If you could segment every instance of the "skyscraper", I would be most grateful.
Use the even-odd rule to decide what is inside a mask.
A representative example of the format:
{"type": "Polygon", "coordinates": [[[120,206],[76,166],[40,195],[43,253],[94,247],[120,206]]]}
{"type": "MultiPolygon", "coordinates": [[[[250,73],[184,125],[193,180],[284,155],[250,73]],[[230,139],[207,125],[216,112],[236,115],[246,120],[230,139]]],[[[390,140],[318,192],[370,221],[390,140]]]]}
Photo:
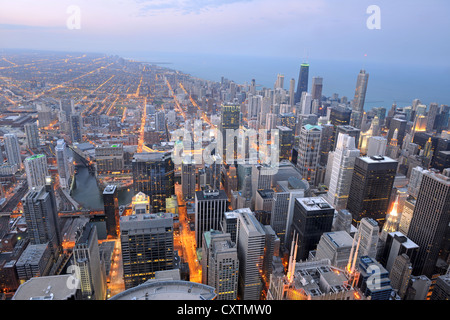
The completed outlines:
{"type": "Polygon", "coordinates": [[[88,300],[104,300],[106,296],[106,274],[104,274],[104,269],[102,269],[99,249],[97,232],[96,227],[88,223],[82,229],[73,249],[73,256],[74,264],[79,268],[80,276],[80,286],[83,299],[88,300]]]}
{"type": "Polygon", "coordinates": [[[76,114],[71,114],[69,117],[70,134],[72,142],[73,143],[78,142],[78,143],[82,142],[83,128],[83,121],[81,115],[78,113],[74,113],[76,114]]]}
{"type": "Polygon", "coordinates": [[[387,157],[376,156],[370,157],[360,157],[356,158],[347,204],[347,208],[352,214],[354,226],[364,217],[369,217],[377,221],[382,226],[385,220],[389,205],[390,198],[398,163],[398,162],[387,157]]]}
{"type": "Polygon", "coordinates": [[[120,227],[121,233],[120,238],[122,254],[124,280],[126,289],[134,287],[145,282],[150,279],[155,279],[155,271],[170,270],[174,269],[174,264],[173,221],[172,213],[159,213],[157,214],[136,214],[128,216],[122,216],[120,219],[120,227]]]}
{"type": "Polygon", "coordinates": [[[300,67],[299,78],[297,84],[297,90],[295,96],[295,104],[299,102],[300,102],[302,95],[303,92],[307,92],[308,90],[309,67],[309,63],[302,63],[300,67]]]}
{"type": "Polygon", "coordinates": [[[364,110],[364,106],[366,94],[369,75],[365,70],[361,70],[359,74],[358,74],[354,98],[352,104],[352,121],[351,125],[357,128],[361,128],[361,122],[364,110]]]}
{"type": "Polygon", "coordinates": [[[119,234],[119,211],[118,196],[117,187],[114,185],[107,185],[103,192],[103,198],[105,218],[107,235],[112,236],[110,237],[116,238],[119,234]]]}
{"type": "Polygon", "coordinates": [[[323,197],[311,197],[307,198],[296,198],[295,201],[293,218],[291,235],[289,240],[293,240],[293,231],[298,237],[299,245],[296,260],[306,260],[309,255],[309,251],[315,250],[320,238],[324,232],[331,232],[334,214],[334,209],[323,197]]]}
{"type": "Polygon", "coordinates": [[[332,167],[326,169],[331,170],[330,181],[327,197],[330,204],[336,208],[336,210],[345,209],[347,204],[348,195],[349,195],[351,179],[353,174],[355,160],[360,154],[359,150],[355,147],[355,138],[345,134],[339,134],[335,151],[334,151],[332,167]]]}
{"type": "MultiPolygon", "coordinates": [[[[216,154],[222,155],[223,161],[231,164],[237,156],[236,153],[237,143],[236,136],[233,141],[227,141],[227,130],[232,130],[234,131],[240,128],[241,109],[239,104],[223,104],[221,110],[221,119],[219,125],[219,130],[222,136],[222,146],[218,146],[222,148],[222,153],[216,151],[216,154]],[[233,159],[227,159],[227,145],[232,146],[234,145],[235,150],[234,151],[235,155],[233,159]]],[[[219,144],[221,139],[218,139],[219,144]]]]}
{"type": "Polygon", "coordinates": [[[237,209],[238,217],[238,248],[239,270],[239,283],[238,294],[241,300],[259,300],[261,295],[262,285],[262,281],[261,276],[264,257],[265,237],[265,231],[260,223],[256,219],[250,209],[237,209]]]}
{"type": "Polygon", "coordinates": [[[47,184],[44,186],[40,186],[30,190],[22,200],[24,211],[24,215],[27,226],[27,231],[31,244],[40,244],[49,243],[49,247],[54,259],[56,259],[61,249],[61,238],[60,234],[58,213],[52,187],[52,186],[47,178],[47,184]]]}
{"type": "Polygon", "coordinates": [[[174,165],[170,153],[154,152],[149,153],[135,153],[132,161],[133,183],[134,193],[142,192],[150,197],[151,212],[156,213],[164,211],[166,198],[168,198],[174,194],[174,165]]]}
{"type": "Polygon", "coordinates": [[[206,187],[204,190],[195,192],[195,234],[196,244],[199,249],[202,245],[202,237],[204,232],[212,229],[215,230],[220,230],[220,226],[223,220],[223,216],[227,209],[227,199],[226,193],[222,190],[213,190],[206,187]]]}
{"type": "Polygon", "coordinates": [[[24,163],[28,185],[30,190],[35,187],[45,186],[46,182],[46,177],[48,176],[47,157],[43,154],[38,154],[28,157],[24,161],[24,163]]]}
{"type": "Polygon", "coordinates": [[[59,139],[55,148],[55,152],[56,156],[59,179],[61,188],[68,188],[72,174],[73,168],[72,164],[71,164],[67,154],[66,144],[63,139],[59,139]]]}
{"type": "Polygon", "coordinates": [[[196,169],[194,160],[187,160],[182,162],[181,167],[181,177],[182,193],[184,198],[186,199],[190,199],[194,198],[195,189],[196,181],[196,169]]]}
{"type": "Polygon", "coordinates": [[[202,283],[210,286],[216,288],[217,297],[216,300],[237,300],[239,268],[239,261],[237,255],[237,244],[231,241],[231,237],[229,233],[223,233],[216,230],[203,232],[202,259],[202,283]]]}
{"type": "Polygon", "coordinates": [[[15,164],[20,168],[22,165],[22,161],[20,152],[20,148],[18,139],[16,135],[11,133],[8,133],[4,135],[4,142],[7,159],[8,163],[12,165],[15,164]]]}
{"type": "Polygon", "coordinates": [[[301,173],[302,177],[306,180],[313,186],[315,185],[315,180],[316,172],[320,154],[321,126],[311,125],[306,125],[302,127],[300,134],[298,154],[297,165],[301,173]]]}
{"type": "Polygon", "coordinates": [[[24,129],[25,131],[27,144],[30,149],[36,149],[40,146],[39,139],[39,133],[38,126],[36,122],[32,122],[34,123],[28,123],[24,125],[24,129]]]}
{"type": "Polygon", "coordinates": [[[293,77],[290,81],[289,94],[289,102],[292,108],[295,104],[295,80],[293,77]]]}
{"type": "Polygon", "coordinates": [[[416,262],[413,266],[413,274],[418,275],[423,274],[427,276],[431,279],[432,275],[435,274],[435,266],[440,254],[448,225],[450,221],[450,177],[442,174],[431,172],[424,172],[415,207],[407,236],[419,246],[419,250],[416,262]]]}

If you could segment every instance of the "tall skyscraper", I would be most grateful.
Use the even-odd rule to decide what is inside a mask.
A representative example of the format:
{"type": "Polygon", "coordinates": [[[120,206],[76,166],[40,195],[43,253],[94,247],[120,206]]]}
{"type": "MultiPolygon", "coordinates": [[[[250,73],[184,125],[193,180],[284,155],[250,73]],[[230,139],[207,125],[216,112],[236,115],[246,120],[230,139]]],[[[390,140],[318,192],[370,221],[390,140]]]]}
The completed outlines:
{"type": "Polygon", "coordinates": [[[378,222],[371,218],[362,218],[358,227],[358,234],[354,236],[361,239],[359,241],[360,243],[358,253],[358,258],[365,256],[375,259],[377,258],[378,246],[378,236],[380,228],[379,227],[378,222]]]}
{"type": "Polygon", "coordinates": [[[68,188],[73,171],[73,167],[67,153],[66,144],[64,139],[59,139],[55,148],[59,180],[61,188],[68,188]]]}
{"type": "Polygon", "coordinates": [[[65,115],[65,121],[69,121],[70,114],[71,115],[74,111],[74,101],[71,99],[61,99],[60,102],[60,111],[63,111],[65,115]]]}
{"type": "Polygon", "coordinates": [[[321,126],[311,125],[306,125],[302,127],[300,134],[298,154],[297,165],[302,175],[302,177],[306,180],[313,186],[315,185],[315,180],[316,172],[320,154],[320,143],[322,134],[321,130],[321,126]]]}
{"type": "Polygon", "coordinates": [[[289,102],[292,108],[295,104],[295,80],[293,77],[290,81],[289,94],[289,102]]]}
{"type": "Polygon", "coordinates": [[[150,152],[152,153],[135,153],[132,161],[133,183],[134,193],[142,192],[150,197],[151,212],[157,213],[165,210],[165,200],[174,194],[174,165],[170,153],[150,152]]]}
{"type": "Polygon", "coordinates": [[[236,300],[238,291],[239,261],[237,255],[237,244],[231,241],[231,236],[229,233],[225,233],[215,230],[203,232],[202,259],[202,283],[210,286],[216,288],[217,300],[236,300]]]}
{"type": "Polygon", "coordinates": [[[170,270],[174,269],[173,217],[171,213],[159,213],[157,214],[136,214],[128,216],[122,216],[120,219],[120,227],[121,233],[120,237],[125,288],[128,289],[139,285],[150,279],[155,279],[155,271],[170,270]]]}
{"type": "Polygon", "coordinates": [[[206,187],[204,190],[195,192],[195,234],[196,244],[199,249],[202,245],[202,239],[203,233],[212,229],[215,230],[220,230],[220,226],[223,220],[224,213],[227,211],[227,203],[228,199],[226,193],[222,190],[213,190],[206,187]]]}
{"type": "Polygon", "coordinates": [[[328,200],[330,203],[336,210],[345,209],[347,204],[347,201],[350,189],[350,185],[353,173],[355,160],[360,154],[359,150],[355,147],[355,138],[345,134],[339,134],[335,151],[334,151],[332,167],[326,169],[331,170],[329,187],[327,195],[328,200]]]}
{"type": "Polygon", "coordinates": [[[20,151],[20,147],[18,139],[16,135],[11,133],[8,133],[4,135],[4,142],[7,160],[10,165],[16,164],[19,168],[22,166],[22,161],[20,151]]]}
{"type": "Polygon", "coordinates": [[[24,161],[24,163],[28,185],[30,190],[35,187],[45,186],[46,182],[46,177],[48,176],[47,157],[43,154],[38,154],[28,157],[24,161]]]}
{"type": "Polygon", "coordinates": [[[413,266],[413,274],[418,275],[424,274],[430,278],[435,274],[435,266],[440,254],[445,236],[450,220],[450,177],[442,174],[431,172],[425,172],[423,175],[413,215],[407,236],[419,246],[419,250],[416,262],[413,266]]]}
{"type": "Polygon", "coordinates": [[[313,77],[312,80],[312,87],[311,92],[312,100],[318,100],[320,104],[322,97],[323,79],[322,77],[313,77]]]}
{"type": "Polygon", "coordinates": [[[119,234],[119,218],[120,220],[119,214],[118,193],[116,185],[107,185],[103,192],[103,198],[105,218],[107,235],[112,236],[110,237],[116,238],[119,234]]]}
{"type": "Polygon", "coordinates": [[[106,275],[102,268],[96,227],[88,223],[82,229],[73,249],[73,256],[74,264],[79,268],[80,276],[80,285],[82,297],[85,300],[105,300],[106,294],[106,275]]]}
{"type": "Polygon", "coordinates": [[[331,232],[334,214],[334,209],[323,197],[310,197],[308,198],[296,198],[295,201],[293,218],[291,235],[289,240],[293,240],[293,231],[298,237],[298,241],[299,245],[296,258],[296,261],[301,260],[306,260],[309,256],[309,251],[315,250],[320,238],[324,232],[331,232]]]}
{"type": "Polygon", "coordinates": [[[30,149],[36,149],[40,146],[39,139],[39,133],[38,126],[36,122],[32,122],[34,123],[28,123],[24,125],[24,132],[25,130],[27,144],[30,149]]]}
{"type": "Polygon", "coordinates": [[[278,129],[279,135],[279,161],[286,160],[290,160],[293,146],[295,138],[294,135],[294,131],[291,129],[287,127],[283,126],[277,126],[276,128],[278,129]]]}
{"type": "Polygon", "coordinates": [[[82,142],[83,130],[83,120],[80,114],[78,113],[74,113],[76,114],[71,114],[69,117],[70,134],[72,142],[73,143],[78,142],[78,143],[82,142]]]}
{"type": "Polygon", "coordinates": [[[309,67],[309,63],[302,63],[300,67],[299,78],[297,84],[297,90],[295,96],[295,103],[296,103],[300,102],[302,95],[303,92],[307,92],[308,90],[309,67]]]}
{"type": "Polygon", "coordinates": [[[49,243],[50,250],[54,259],[56,259],[61,250],[61,239],[59,225],[59,221],[54,194],[49,179],[47,179],[47,184],[44,186],[40,186],[30,190],[22,200],[24,211],[24,215],[27,226],[27,231],[31,244],[42,244],[49,243]]]}
{"type": "Polygon", "coordinates": [[[250,209],[237,209],[238,217],[238,248],[239,270],[239,282],[238,295],[241,300],[259,300],[261,296],[262,284],[261,276],[264,257],[265,240],[266,234],[264,229],[260,223],[256,219],[250,209]]]}
{"type": "MultiPolygon", "coordinates": [[[[223,104],[221,110],[221,119],[219,125],[219,130],[222,135],[222,153],[218,152],[215,153],[221,155],[224,161],[231,164],[236,158],[237,139],[235,136],[234,141],[227,141],[227,130],[235,130],[240,129],[241,109],[239,104],[223,104]],[[232,146],[234,143],[234,153],[235,155],[233,159],[228,159],[226,155],[227,155],[227,145],[232,146]]],[[[220,144],[220,139],[218,141],[220,144]]]]}
{"type": "Polygon", "coordinates": [[[374,219],[382,226],[385,221],[389,206],[390,199],[398,162],[387,157],[376,156],[370,157],[360,157],[356,158],[347,204],[347,209],[352,213],[353,221],[355,225],[360,222],[362,218],[367,217],[374,219]]]}
{"type": "Polygon", "coordinates": [[[193,199],[194,197],[196,182],[196,166],[194,160],[187,160],[182,162],[181,167],[181,177],[182,193],[184,198],[187,199],[193,199]]]}
{"type": "Polygon", "coordinates": [[[358,74],[354,98],[352,104],[352,121],[351,125],[357,128],[361,128],[361,122],[364,110],[364,106],[366,94],[369,75],[365,70],[361,70],[359,74],[358,74]]]}

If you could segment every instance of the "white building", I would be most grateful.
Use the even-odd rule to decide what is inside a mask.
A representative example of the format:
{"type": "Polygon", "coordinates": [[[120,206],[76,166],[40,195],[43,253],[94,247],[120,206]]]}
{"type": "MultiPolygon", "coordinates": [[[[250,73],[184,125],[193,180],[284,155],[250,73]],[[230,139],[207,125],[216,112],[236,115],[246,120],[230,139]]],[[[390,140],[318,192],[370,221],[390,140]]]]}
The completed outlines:
{"type": "Polygon", "coordinates": [[[45,181],[48,174],[47,159],[44,154],[39,154],[28,157],[24,160],[24,164],[26,173],[27,180],[29,189],[36,187],[45,186],[45,181]]]}

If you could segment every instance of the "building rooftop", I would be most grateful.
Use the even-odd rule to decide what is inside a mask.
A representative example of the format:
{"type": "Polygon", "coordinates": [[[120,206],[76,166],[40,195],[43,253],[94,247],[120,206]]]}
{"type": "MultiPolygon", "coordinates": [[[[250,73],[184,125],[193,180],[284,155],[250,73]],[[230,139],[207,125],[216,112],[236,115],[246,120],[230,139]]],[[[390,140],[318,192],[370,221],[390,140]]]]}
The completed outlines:
{"type": "Polygon", "coordinates": [[[103,192],[103,194],[114,194],[116,190],[117,187],[114,185],[107,185],[103,192]]]}
{"type": "Polygon", "coordinates": [[[62,275],[34,277],[19,286],[12,299],[13,300],[66,300],[75,296],[77,288],[71,288],[66,284],[71,280],[72,274],[62,274],[62,275]]]}
{"type": "Polygon", "coordinates": [[[214,300],[216,296],[215,288],[203,284],[180,280],[175,280],[168,278],[170,279],[153,279],[133,288],[124,291],[110,298],[109,300],[185,300],[214,300]]]}
{"type": "Polygon", "coordinates": [[[380,155],[376,156],[367,156],[359,157],[359,159],[365,162],[370,164],[375,163],[397,163],[398,161],[393,159],[386,156],[383,156],[380,155]]]}
{"type": "Polygon", "coordinates": [[[308,211],[326,210],[333,209],[333,207],[322,197],[308,197],[304,198],[296,198],[296,201],[302,205],[305,210],[308,211]]]}

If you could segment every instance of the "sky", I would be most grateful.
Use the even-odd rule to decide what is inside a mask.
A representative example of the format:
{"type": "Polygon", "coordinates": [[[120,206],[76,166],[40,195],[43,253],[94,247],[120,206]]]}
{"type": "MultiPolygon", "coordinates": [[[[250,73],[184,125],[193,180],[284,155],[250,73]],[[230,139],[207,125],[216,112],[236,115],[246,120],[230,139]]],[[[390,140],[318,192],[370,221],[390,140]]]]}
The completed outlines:
{"type": "Polygon", "coordinates": [[[288,58],[297,57],[303,59],[309,58],[342,61],[363,61],[368,58],[372,61],[405,64],[414,64],[450,67],[450,0],[406,1],[360,0],[140,0],[0,0],[0,48],[12,48],[105,53],[109,54],[132,55],[138,52],[170,52],[192,54],[197,53],[288,58]],[[379,29],[369,29],[366,21],[373,18],[373,12],[366,12],[371,4],[379,7],[379,29]],[[79,12],[70,10],[75,5],[79,12]]]}

